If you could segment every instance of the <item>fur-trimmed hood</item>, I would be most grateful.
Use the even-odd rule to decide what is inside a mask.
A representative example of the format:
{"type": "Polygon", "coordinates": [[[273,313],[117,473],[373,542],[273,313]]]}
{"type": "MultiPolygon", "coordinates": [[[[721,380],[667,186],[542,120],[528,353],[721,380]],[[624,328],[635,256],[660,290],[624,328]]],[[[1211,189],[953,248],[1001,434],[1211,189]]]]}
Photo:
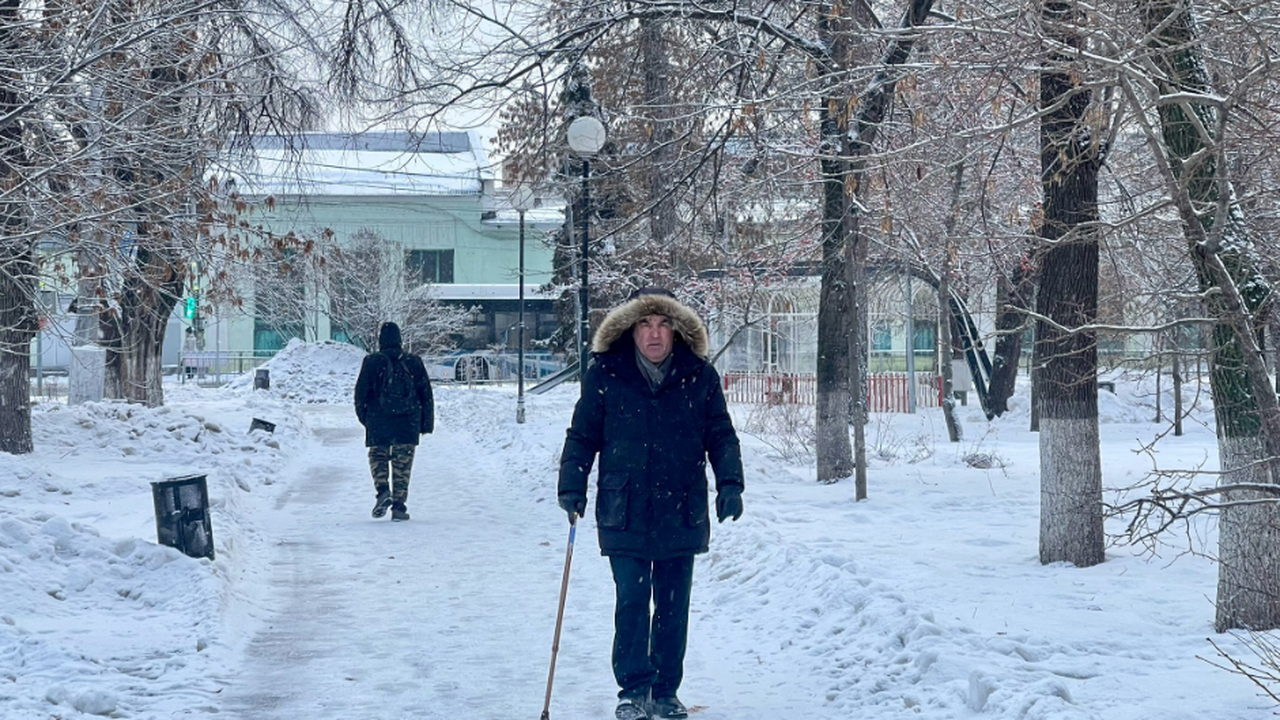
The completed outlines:
{"type": "Polygon", "coordinates": [[[663,315],[671,319],[676,336],[682,341],[700,358],[707,360],[710,348],[708,332],[705,325],[697,313],[674,298],[663,294],[650,293],[638,295],[610,311],[598,329],[592,343],[592,351],[598,353],[609,352],[617,341],[630,333],[632,326],[641,319],[652,314],[663,315]]]}

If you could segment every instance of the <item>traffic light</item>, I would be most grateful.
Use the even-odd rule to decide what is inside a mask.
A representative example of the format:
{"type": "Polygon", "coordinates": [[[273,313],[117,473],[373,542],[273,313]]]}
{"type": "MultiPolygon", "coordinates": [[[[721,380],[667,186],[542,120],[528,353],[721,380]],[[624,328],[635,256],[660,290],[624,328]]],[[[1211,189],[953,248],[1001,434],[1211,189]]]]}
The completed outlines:
{"type": "Polygon", "coordinates": [[[184,318],[189,320],[194,318],[196,313],[196,298],[192,297],[188,297],[185,301],[184,314],[184,318]]]}

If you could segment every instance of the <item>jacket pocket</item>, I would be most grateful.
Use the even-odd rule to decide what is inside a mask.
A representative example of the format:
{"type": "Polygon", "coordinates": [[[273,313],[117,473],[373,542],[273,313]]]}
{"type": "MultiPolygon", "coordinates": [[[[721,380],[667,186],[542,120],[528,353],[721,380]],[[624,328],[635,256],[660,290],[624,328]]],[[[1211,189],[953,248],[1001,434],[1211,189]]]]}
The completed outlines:
{"type": "Polygon", "coordinates": [[[609,473],[601,476],[599,480],[599,489],[596,506],[596,516],[597,524],[600,528],[619,530],[625,529],[627,524],[628,492],[629,478],[627,474],[609,473]]]}
{"type": "Polygon", "coordinates": [[[689,527],[705,526],[708,522],[709,511],[708,488],[706,480],[691,482],[688,494],[686,519],[689,527]]]}

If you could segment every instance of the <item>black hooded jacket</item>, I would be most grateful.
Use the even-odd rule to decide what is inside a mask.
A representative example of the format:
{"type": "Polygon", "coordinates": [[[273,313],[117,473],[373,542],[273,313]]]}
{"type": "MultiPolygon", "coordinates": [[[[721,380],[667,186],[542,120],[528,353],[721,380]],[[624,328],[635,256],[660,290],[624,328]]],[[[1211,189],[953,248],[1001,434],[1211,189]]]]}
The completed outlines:
{"type": "Polygon", "coordinates": [[[593,362],[588,366],[561,456],[558,492],[585,494],[595,456],[600,455],[595,509],[601,553],[655,560],[707,552],[710,534],[707,462],[715,473],[717,491],[727,485],[743,485],[743,473],[739,446],[716,370],[705,360],[709,344],[705,327],[694,311],[666,295],[642,295],[614,309],[604,320],[593,342],[593,362]],[[638,366],[631,330],[636,321],[655,312],[671,318],[675,333],[670,366],[660,385],[654,390],[638,366]]]}
{"type": "Polygon", "coordinates": [[[366,427],[366,447],[385,446],[396,444],[418,445],[420,434],[432,433],[434,423],[434,402],[432,388],[421,357],[403,352],[400,329],[394,322],[382,324],[379,335],[379,351],[368,355],[364,358],[354,391],[355,411],[360,422],[366,427]],[[377,398],[383,385],[383,377],[390,370],[391,361],[404,359],[413,378],[419,402],[419,411],[406,415],[391,415],[384,413],[377,398]]]}

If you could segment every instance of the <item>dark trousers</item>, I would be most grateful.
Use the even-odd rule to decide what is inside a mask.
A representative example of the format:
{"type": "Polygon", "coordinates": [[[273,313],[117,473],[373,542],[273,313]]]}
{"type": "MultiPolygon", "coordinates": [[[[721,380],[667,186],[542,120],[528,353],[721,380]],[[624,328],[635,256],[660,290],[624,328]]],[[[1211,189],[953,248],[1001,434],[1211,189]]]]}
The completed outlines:
{"type": "Polygon", "coordinates": [[[612,662],[615,678],[620,688],[619,697],[643,695],[649,690],[654,698],[675,696],[683,678],[683,665],[687,641],[691,585],[694,562],[693,556],[651,561],[627,557],[611,556],[610,561],[616,588],[615,627],[612,662]],[[651,599],[654,610],[651,623],[650,614],[651,599]]]}

